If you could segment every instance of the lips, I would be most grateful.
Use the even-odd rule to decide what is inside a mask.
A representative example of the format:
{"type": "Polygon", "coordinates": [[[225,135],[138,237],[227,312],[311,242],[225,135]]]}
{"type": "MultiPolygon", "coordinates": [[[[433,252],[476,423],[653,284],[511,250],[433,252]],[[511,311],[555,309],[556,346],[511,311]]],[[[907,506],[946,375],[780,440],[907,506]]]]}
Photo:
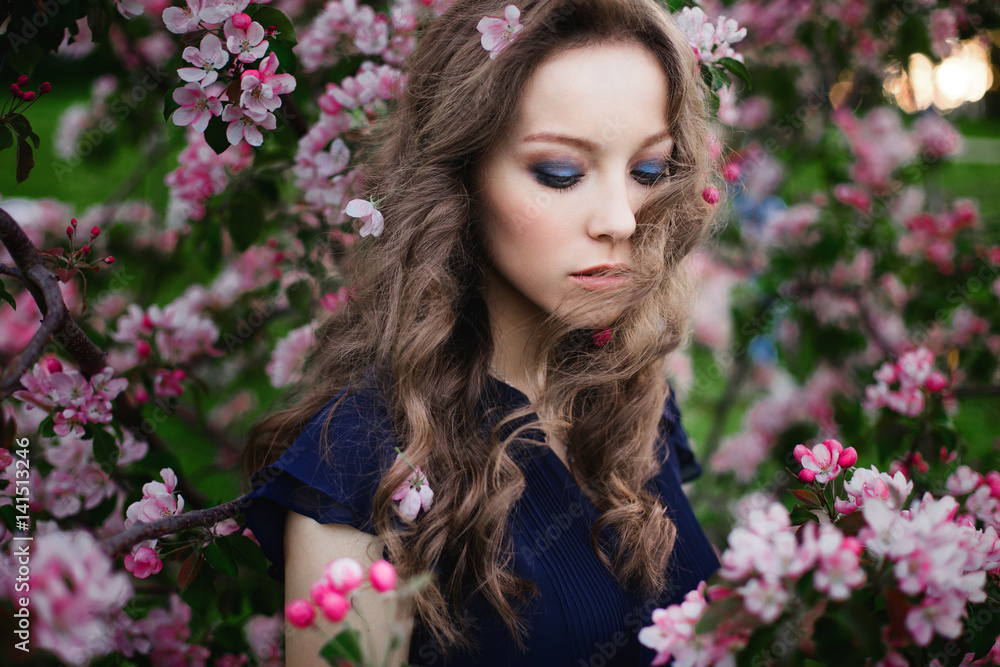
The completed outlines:
{"type": "Polygon", "coordinates": [[[622,264],[605,264],[591,267],[570,275],[577,276],[604,276],[610,274],[622,275],[628,273],[628,269],[626,265],[622,264]]]}

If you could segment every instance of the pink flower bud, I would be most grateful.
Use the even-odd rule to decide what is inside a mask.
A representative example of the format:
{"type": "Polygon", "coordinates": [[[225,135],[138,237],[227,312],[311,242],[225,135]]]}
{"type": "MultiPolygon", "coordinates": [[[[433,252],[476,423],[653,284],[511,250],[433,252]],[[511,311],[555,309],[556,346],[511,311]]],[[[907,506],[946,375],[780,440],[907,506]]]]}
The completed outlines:
{"type": "Polygon", "coordinates": [[[74,226],[67,226],[66,230],[67,236],[71,238],[73,236],[74,230],[74,226]]]}
{"type": "Polygon", "coordinates": [[[77,227],[78,223],[76,219],[75,218],[71,218],[71,224],[74,229],[77,227]]]}
{"type": "Polygon", "coordinates": [[[335,623],[339,623],[345,619],[350,609],[350,603],[346,597],[336,591],[331,590],[323,599],[319,606],[324,616],[329,620],[335,623]]]}
{"type": "Polygon", "coordinates": [[[147,341],[139,339],[136,343],[136,352],[140,359],[146,359],[151,354],[152,350],[150,345],[147,341]]]}
{"type": "Polygon", "coordinates": [[[16,85],[21,86],[25,85],[29,80],[29,76],[22,74],[16,80],[16,85]]]}
{"type": "Polygon", "coordinates": [[[319,607],[322,607],[322,601],[330,594],[336,592],[332,586],[324,579],[318,579],[310,587],[310,596],[315,604],[319,607]]]}
{"type": "Polygon", "coordinates": [[[611,340],[613,333],[611,328],[608,327],[596,330],[592,333],[592,340],[595,346],[600,347],[604,346],[611,340]]]}
{"type": "Polygon", "coordinates": [[[19,86],[15,83],[16,84],[11,84],[10,88],[11,94],[15,96],[16,97],[20,97],[21,93],[19,86]]]}
{"type": "Polygon", "coordinates": [[[843,468],[850,468],[856,463],[858,456],[854,447],[847,447],[841,454],[838,460],[838,465],[843,468]]]}
{"type": "Polygon", "coordinates": [[[361,565],[356,560],[346,557],[342,557],[331,562],[327,565],[326,572],[327,581],[337,590],[345,594],[350,592],[357,588],[362,582],[364,578],[364,571],[361,565]]]}
{"type": "Polygon", "coordinates": [[[814,481],[816,476],[815,473],[807,469],[803,469],[798,473],[798,477],[802,482],[806,483],[810,483],[814,481]]]}
{"type": "Polygon", "coordinates": [[[51,90],[51,86],[50,82],[43,82],[39,88],[40,94],[48,94],[51,90]]]}
{"type": "Polygon", "coordinates": [[[22,94],[22,99],[29,102],[34,100],[36,97],[36,93],[33,91],[27,91],[22,94]]]}
{"type": "Polygon", "coordinates": [[[395,567],[388,561],[381,559],[372,563],[369,569],[369,578],[374,589],[379,592],[385,592],[394,589],[397,581],[397,573],[395,567]]]}
{"type": "Polygon", "coordinates": [[[100,235],[100,231],[98,227],[94,226],[91,231],[91,241],[96,238],[100,235]]]}
{"type": "Polygon", "coordinates": [[[148,392],[142,387],[140,387],[135,390],[134,397],[137,403],[141,405],[147,402],[150,398],[148,392]]]}
{"type": "Polygon", "coordinates": [[[114,263],[115,260],[113,256],[109,256],[103,259],[103,260],[106,264],[110,265],[114,263]]]}
{"type": "Polygon", "coordinates": [[[289,602],[285,607],[285,617],[292,625],[298,628],[305,628],[310,626],[313,622],[316,616],[314,607],[306,600],[302,598],[298,598],[289,602]]]}
{"type": "Polygon", "coordinates": [[[703,191],[702,196],[705,201],[711,205],[717,204],[720,198],[718,189],[714,186],[709,185],[703,191]]]}
{"type": "Polygon", "coordinates": [[[246,30],[250,25],[252,21],[251,17],[245,13],[237,13],[232,18],[232,26],[241,30],[246,30]]]}
{"type": "Polygon", "coordinates": [[[927,390],[933,393],[937,393],[943,391],[948,385],[947,378],[939,371],[932,371],[926,379],[924,385],[927,390]]]}
{"type": "Polygon", "coordinates": [[[801,461],[804,456],[811,455],[811,450],[803,444],[797,444],[793,450],[793,454],[797,462],[801,463],[801,461]]]}
{"type": "Polygon", "coordinates": [[[63,366],[59,360],[53,357],[47,360],[47,368],[50,373],[57,373],[63,371],[63,366]]]}
{"type": "Polygon", "coordinates": [[[738,180],[741,174],[741,168],[739,164],[734,162],[728,162],[723,168],[723,175],[725,179],[730,182],[738,180]]]}
{"type": "Polygon", "coordinates": [[[84,256],[85,256],[89,255],[90,251],[90,249],[89,245],[84,245],[80,250],[79,252],[84,256]]]}

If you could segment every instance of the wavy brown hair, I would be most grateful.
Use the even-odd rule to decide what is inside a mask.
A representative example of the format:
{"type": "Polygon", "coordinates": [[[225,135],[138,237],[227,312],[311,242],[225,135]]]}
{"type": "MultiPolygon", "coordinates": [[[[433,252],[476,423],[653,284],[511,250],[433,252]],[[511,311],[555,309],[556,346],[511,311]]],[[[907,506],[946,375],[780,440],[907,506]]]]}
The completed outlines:
{"type": "MultiPolygon", "coordinates": [[[[274,459],[295,440],[309,420],[342,389],[358,386],[366,370],[385,394],[400,449],[427,473],[435,492],[434,505],[413,523],[402,516],[390,496],[410,474],[402,461],[385,470],[373,502],[373,520],[388,556],[404,578],[446,562],[454,567],[417,596],[413,612],[443,647],[469,648],[474,643],[457,613],[468,595],[479,592],[488,598],[522,649],[524,625],[517,604],[536,591],[533,583],[511,573],[512,549],[505,527],[526,482],[511,450],[529,425],[560,435],[574,456],[570,470],[602,515],[592,526],[592,545],[599,558],[625,585],[650,596],[662,594],[676,530],[658,499],[646,486],[660,468],[653,455],[658,421],[668,390],[664,357],[688,339],[691,288],[681,260],[710,237],[714,211],[700,196],[709,179],[717,178],[710,162],[707,93],[693,51],[665,8],[653,0],[527,0],[521,7],[522,32],[494,61],[481,46],[476,26],[482,16],[501,16],[506,0],[460,0],[431,24],[408,63],[405,95],[377,130],[366,157],[366,186],[386,218],[382,236],[357,246],[351,263],[354,294],[346,305],[322,324],[302,381],[250,431],[243,464],[246,476],[274,459]],[[490,262],[481,239],[477,169],[492,149],[508,138],[526,82],[543,61],[561,50],[608,42],[641,44],[655,56],[668,82],[667,122],[674,140],[667,177],[655,186],[636,216],[630,286],[625,294],[596,294],[539,324],[532,349],[538,401],[503,418],[484,440],[477,405],[485,386],[494,346],[483,290],[483,268],[490,262]],[[611,343],[595,347],[586,332],[569,325],[587,311],[619,310],[611,343]],[[597,536],[608,525],[620,536],[620,549],[608,554],[597,536]],[[499,436],[503,427],[530,414],[535,421],[499,436]]],[[[324,424],[325,457],[336,464],[336,441],[325,438],[329,419],[324,424]]]]}

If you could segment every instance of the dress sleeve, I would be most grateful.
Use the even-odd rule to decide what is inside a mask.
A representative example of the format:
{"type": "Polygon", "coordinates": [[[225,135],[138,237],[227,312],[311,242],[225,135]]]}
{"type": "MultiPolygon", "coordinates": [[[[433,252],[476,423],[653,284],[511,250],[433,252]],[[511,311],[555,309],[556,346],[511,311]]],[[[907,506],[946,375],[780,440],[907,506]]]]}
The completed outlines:
{"type": "Polygon", "coordinates": [[[390,419],[383,403],[370,392],[359,390],[349,394],[336,406],[344,392],[336,396],[311,418],[301,434],[277,461],[252,475],[248,504],[244,509],[247,523],[272,565],[269,574],[280,581],[284,581],[284,530],[288,509],[323,523],[347,524],[370,534],[378,534],[371,517],[373,497],[383,474],[395,457],[395,442],[390,419]],[[333,413],[327,432],[328,450],[321,438],[323,424],[332,409],[333,413]]]}
{"type": "Polygon", "coordinates": [[[670,387],[669,395],[664,405],[660,426],[665,435],[665,439],[670,446],[670,457],[674,457],[680,473],[681,481],[686,483],[695,479],[701,475],[703,471],[702,465],[698,462],[688,440],[688,436],[681,422],[681,417],[674,390],[670,387]]]}

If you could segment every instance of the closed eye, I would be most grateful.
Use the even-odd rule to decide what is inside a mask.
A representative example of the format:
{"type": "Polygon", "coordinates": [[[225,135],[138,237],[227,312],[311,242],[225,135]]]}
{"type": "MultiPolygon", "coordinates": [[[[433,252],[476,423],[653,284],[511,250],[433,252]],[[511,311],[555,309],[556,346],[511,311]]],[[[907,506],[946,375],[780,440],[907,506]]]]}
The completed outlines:
{"type": "Polygon", "coordinates": [[[646,161],[638,163],[631,171],[633,178],[642,185],[651,186],[655,185],[662,179],[669,178],[669,168],[666,162],[661,160],[655,160],[653,161],[646,161]]]}
{"type": "Polygon", "coordinates": [[[531,172],[534,179],[542,185],[555,189],[566,190],[578,184],[583,179],[583,173],[577,166],[553,162],[535,164],[531,168],[531,172]]]}

